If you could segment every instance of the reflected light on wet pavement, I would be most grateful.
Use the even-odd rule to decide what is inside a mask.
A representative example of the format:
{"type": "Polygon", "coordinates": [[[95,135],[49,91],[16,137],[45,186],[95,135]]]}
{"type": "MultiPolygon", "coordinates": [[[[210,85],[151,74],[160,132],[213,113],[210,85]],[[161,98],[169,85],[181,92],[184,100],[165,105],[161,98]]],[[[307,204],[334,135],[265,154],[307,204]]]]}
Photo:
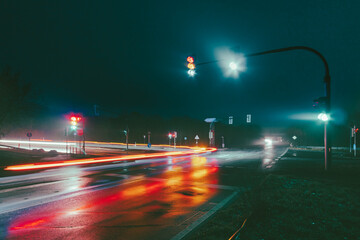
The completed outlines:
{"type": "Polygon", "coordinates": [[[273,167],[275,163],[274,158],[274,149],[272,143],[267,142],[266,144],[265,142],[264,152],[264,156],[262,162],[262,168],[264,169],[268,169],[273,167]]]}
{"type": "MultiPolygon", "coordinates": [[[[108,229],[111,226],[111,233],[118,232],[125,236],[134,236],[144,230],[142,226],[153,226],[158,230],[170,225],[176,225],[188,214],[215,196],[218,189],[209,186],[218,183],[218,177],[217,173],[218,167],[216,160],[210,160],[205,157],[195,156],[185,163],[177,163],[173,159],[169,159],[168,163],[172,166],[167,168],[155,178],[143,177],[124,179],[122,183],[110,188],[100,190],[42,205],[31,209],[18,216],[9,223],[7,237],[11,239],[38,238],[42,239],[45,235],[49,239],[62,237],[66,238],[78,236],[82,239],[97,239],[106,237],[108,229]]],[[[81,182],[76,173],[68,179],[73,185],[65,187],[72,188],[81,188],[81,182]]]]}

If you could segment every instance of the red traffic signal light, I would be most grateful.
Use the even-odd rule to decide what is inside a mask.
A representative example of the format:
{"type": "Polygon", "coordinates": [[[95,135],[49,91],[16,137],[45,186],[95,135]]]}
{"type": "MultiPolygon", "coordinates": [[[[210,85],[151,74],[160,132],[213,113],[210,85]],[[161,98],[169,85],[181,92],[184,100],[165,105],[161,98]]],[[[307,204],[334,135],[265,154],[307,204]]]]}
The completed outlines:
{"type": "Polygon", "coordinates": [[[188,56],[190,57],[187,57],[187,62],[192,63],[194,63],[194,58],[192,56],[188,56]]]}
{"type": "Polygon", "coordinates": [[[70,122],[68,123],[71,125],[71,129],[73,130],[77,130],[79,127],[83,127],[83,119],[81,114],[77,114],[71,113],[71,114],[67,116],[67,118],[70,122]]]}
{"type": "Polygon", "coordinates": [[[360,128],[356,128],[354,131],[356,132],[354,133],[357,133],[359,129],[360,128]]]}
{"type": "Polygon", "coordinates": [[[75,126],[76,124],[77,126],[78,121],[78,117],[77,117],[73,115],[73,116],[70,117],[71,123],[70,121],[71,125],[75,126]]]}

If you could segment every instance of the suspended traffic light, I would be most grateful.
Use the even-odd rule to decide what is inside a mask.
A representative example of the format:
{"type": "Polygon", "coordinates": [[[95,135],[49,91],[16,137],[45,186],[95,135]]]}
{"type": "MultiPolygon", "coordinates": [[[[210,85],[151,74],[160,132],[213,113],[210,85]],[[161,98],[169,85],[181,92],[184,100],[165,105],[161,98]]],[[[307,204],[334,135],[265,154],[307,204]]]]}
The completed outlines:
{"type": "Polygon", "coordinates": [[[196,67],[194,61],[194,57],[190,56],[188,56],[187,59],[187,67],[189,70],[188,69],[188,74],[190,77],[194,77],[196,73],[195,70],[196,67]]]}
{"type": "Polygon", "coordinates": [[[188,62],[187,66],[190,70],[194,70],[195,68],[194,58],[192,56],[188,56],[190,57],[187,57],[187,62],[188,62]]]}

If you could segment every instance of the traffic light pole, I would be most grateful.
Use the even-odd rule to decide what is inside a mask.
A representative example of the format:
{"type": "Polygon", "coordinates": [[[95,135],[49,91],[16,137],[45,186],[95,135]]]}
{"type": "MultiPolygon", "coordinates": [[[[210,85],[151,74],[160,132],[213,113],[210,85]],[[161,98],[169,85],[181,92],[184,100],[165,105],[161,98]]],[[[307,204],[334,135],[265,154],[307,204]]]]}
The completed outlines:
{"type": "MultiPolygon", "coordinates": [[[[321,53],[314,49],[309,47],[303,46],[292,46],[294,47],[290,47],[277,49],[261,52],[246,55],[246,57],[250,57],[263,55],[268,54],[283,52],[287,51],[302,50],[308,51],[313,53],[317,55],[322,61],[324,65],[325,69],[325,75],[324,79],[325,87],[325,101],[326,107],[325,105],[326,114],[329,114],[331,111],[331,89],[330,85],[331,81],[328,64],[325,58],[321,53]]],[[[324,142],[325,164],[325,170],[329,170],[327,169],[330,168],[331,164],[331,156],[332,154],[331,149],[330,134],[329,127],[330,123],[325,122],[324,129],[324,142]]]]}
{"type": "MultiPolygon", "coordinates": [[[[245,55],[245,57],[251,57],[269,54],[284,52],[289,51],[302,50],[314,53],[316,55],[321,59],[324,65],[325,69],[325,75],[324,79],[325,87],[325,101],[326,107],[325,105],[326,114],[329,114],[331,111],[331,89],[330,85],[331,81],[328,64],[325,58],[321,53],[314,49],[309,47],[303,46],[291,46],[293,47],[282,48],[266,51],[249,54],[245,55]]],[[[325,164],[325,170],[329,170],[327,169],[330,168],[332,156],[331,147],[329,126],[330,122],[324,124],[324,142],[325,164]]],[[[213,61],[206,62],[196,64],[201,65],[218,62],[223,60],[217,60],[213,61]]]]}
{"type": "Polygon", "coordinates": [[[356,151],[357,153],[356,144],[356,138],[357,132],[356,131],[356,127],[354,124],[354,146],[353,144],[354,148],[354,157],[356,157],[356,151]]]}
{"type": "Polygon", "coordinates": [[[128,152],[128,140],[129,130],[127,126],[126,139],[126,149],[128,152]]]}

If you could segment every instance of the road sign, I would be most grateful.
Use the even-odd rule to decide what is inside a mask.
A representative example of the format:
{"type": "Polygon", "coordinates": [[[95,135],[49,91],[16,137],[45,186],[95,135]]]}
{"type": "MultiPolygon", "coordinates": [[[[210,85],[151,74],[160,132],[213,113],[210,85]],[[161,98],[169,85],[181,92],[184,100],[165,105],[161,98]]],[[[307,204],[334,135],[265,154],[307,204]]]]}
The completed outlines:
{"type": "Polygon", "coordinates": [[[25,135],[30,138],[32,137],[32,133],[30,132],[29,132],[25,135]]]}
{"type": "Polygon", "coordinates": [[[247,114],[246,122],[249,123],[251,123],[251,114],[247,114]]]}
{"type": "Polygon", "coordinates": [[[209,131],[209,139],[211,139],[215,136],[214,135],[213,131],[209,131]]]}
{"type": "Polygon", "coordinates": [[[216,122],[216,118],[206,118],[204,121],[208,123],[211,123],[216,122]]]}
{"type": "Polygon", "coordinates": [[[148,145],[148,148],[151,148],[151,143],[148,143],[147,147],[148,145]]]}
{"type": "Polygon", "coordinates": [[[195,140],[199,140],[200,139],[198,135],[196,135],[195,138],[195,140]]]}

